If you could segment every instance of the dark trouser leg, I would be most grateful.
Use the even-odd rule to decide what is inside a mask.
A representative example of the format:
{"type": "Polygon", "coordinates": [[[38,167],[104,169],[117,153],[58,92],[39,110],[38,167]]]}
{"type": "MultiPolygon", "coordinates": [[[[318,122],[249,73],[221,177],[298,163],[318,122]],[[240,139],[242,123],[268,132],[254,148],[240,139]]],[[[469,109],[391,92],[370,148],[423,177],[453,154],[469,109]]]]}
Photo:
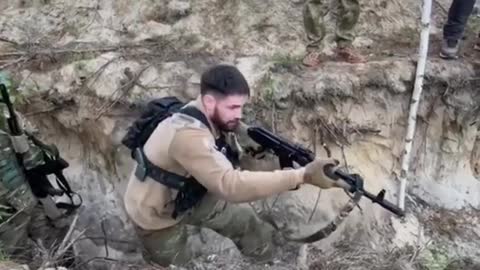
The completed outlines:
{"type": "Polygon", "coordinates": [[[448,19],[447,23],[445,24],[443,29],[444,39],[454,40],[458,40],[462,38],[468,19],[472,12],[476,0],[453,0],[449,10],[448,19]]]}

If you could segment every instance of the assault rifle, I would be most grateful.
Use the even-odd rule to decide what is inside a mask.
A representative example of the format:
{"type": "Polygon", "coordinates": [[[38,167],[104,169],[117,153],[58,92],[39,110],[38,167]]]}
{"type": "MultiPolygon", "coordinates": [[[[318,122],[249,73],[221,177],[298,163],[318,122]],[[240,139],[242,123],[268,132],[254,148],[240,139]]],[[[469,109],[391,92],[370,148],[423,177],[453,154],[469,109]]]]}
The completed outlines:
{"type": "MultiPolygon", "coordinates": [[[[66,209],[68,214],[81,205],[82,199],[79,195],[73,192],[62,171],[69,166],[68,162],[63,159],[60,155],[57,148],[53,145],[46,145],[34,136],[23,129],[20,125],[8,92],[4,84],[0,84],[1,102],[6,105],[8,112],[7,122],[10,133],[19,164],[24,170],[25,175],[33,193],[44,204],[51,204],[48,196],[58,196],[67,195],[72,203],[57,202],[55,207],[66,209]],[[39,164],[34,164],[27,169],[28,158],[34,158],[29,155],[31,144],[27,141],[30,140],[40,151],[42,162],[39,164]],[[47,177],[50,173],[56,175],[57,184],[60,189],[56,189],[52,186],[47,177]],[[73,199],[73,195],[78,195],[80,202],[79,204],[74,204],[73,199]]],[[[58,216],[58,212],[50,207],[45,206],[47,214],[51,217],[58,216]]]]}
{"type": "MultiPolygon", "coordinates": [[[[311,162],[316,158],[313,152],[297,144],[293,144],[285,139],[280,137],[261,127],[249,127],[247,130],[249,137],[259,144],[263,150],[268,150],[273,151],[276,156],[278,156],[281,168],[289,167],[293,168],[293,161],[301,166],[304,166],[311,162]]],[[[332,171],[332,167],[326,167],[324,173],[333,179],[341,178],[351,187],[347,192],[354,193],[360,191],[362,195],[398,216],[402,217],[405,215],[404,211],[389,201],[385,200],[385,190],[383,189],[376,195],[373,194],[365,190],[363,186],[363,180],[358,174],[348,174],[339,170],[332,171]]]]}

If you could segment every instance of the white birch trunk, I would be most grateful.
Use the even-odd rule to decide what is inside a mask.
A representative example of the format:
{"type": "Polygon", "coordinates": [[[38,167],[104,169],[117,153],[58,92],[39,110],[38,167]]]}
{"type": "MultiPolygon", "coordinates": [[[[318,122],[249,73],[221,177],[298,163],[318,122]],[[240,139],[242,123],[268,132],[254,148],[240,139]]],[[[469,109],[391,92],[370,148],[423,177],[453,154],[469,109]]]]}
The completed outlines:
{"type": "Polygon", "coordinates": [[[415,82],[409,111],[407,131],[406,133],[405,142],[401,165],[400,179],[400,186],[398,196],[398,207],[404,210],[406,186],[411,152],[416,125],[416,121],[417,113],[423,87],[423,82],[427,57],[430,27],[430,18],[431,14],[432,0],[424,0],[421,20],[422,26],[419,49],[419,56],[417,65],[415,82]]]}

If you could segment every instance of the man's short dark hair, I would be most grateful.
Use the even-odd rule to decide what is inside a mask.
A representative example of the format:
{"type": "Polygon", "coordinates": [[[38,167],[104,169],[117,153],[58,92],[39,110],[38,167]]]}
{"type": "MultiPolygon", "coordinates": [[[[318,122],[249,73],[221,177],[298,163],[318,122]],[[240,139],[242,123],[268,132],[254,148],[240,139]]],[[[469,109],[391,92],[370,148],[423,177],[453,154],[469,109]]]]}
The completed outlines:
{"type": "Polygon", "coordinates": [[[250,91],[249,86],[246,80],[240,71],[236,67],[229,65],[224,64],[220,64],[210,68],[202,74],[201,79],[200,85],[201,91],[201,95],[210,94],[219,94],[223,96],[236,95],[245,95],[250,96],[250,91]]]}

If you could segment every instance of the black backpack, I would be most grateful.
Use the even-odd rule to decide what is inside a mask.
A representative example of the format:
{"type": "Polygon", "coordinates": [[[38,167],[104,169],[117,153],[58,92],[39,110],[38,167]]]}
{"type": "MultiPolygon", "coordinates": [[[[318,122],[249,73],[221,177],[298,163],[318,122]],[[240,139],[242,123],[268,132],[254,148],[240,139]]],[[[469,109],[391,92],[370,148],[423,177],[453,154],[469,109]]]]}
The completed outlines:
{"type": "Polygon", "coordinates": [[[134,150],[139,147],[142,147],[159,123],[174,113],[179,111],[185,104],[175,97],[162,97],[149,102],[139,118],[130,126],[126,134],[123,138],[121,142],[132,151],[132,156],[134,150]]]}
{"type": "MultiPolygon", "coordinates": [[[[205,115],[199,110],[192,106],[188,106],[175,97],[170,96],[156,99],[149,102],[139,118],[129,127],[121,142],[131,150],[131,157],[137,161],[137,166],[135,174],[140,181],[144,181],[147,176],[164,185],[170,188],[177,189],[178,193],[175,199],[175,208],[172,217],[176,218],[179,213],[183,212],[196,205],[203,197],[207,193],[207,189],[192,177],[187,178],[165,170],[153,164],[148,160],[143,151],[143,146],[155,129],[159,123],[177,112],[185,114],[197,119],[211,129],[208,121],[205,115]]],[[[238,157],[227,144],[223,136],[216,140],[216,145],[227,157],[232,163],[238,163],[238,157]]]]}

